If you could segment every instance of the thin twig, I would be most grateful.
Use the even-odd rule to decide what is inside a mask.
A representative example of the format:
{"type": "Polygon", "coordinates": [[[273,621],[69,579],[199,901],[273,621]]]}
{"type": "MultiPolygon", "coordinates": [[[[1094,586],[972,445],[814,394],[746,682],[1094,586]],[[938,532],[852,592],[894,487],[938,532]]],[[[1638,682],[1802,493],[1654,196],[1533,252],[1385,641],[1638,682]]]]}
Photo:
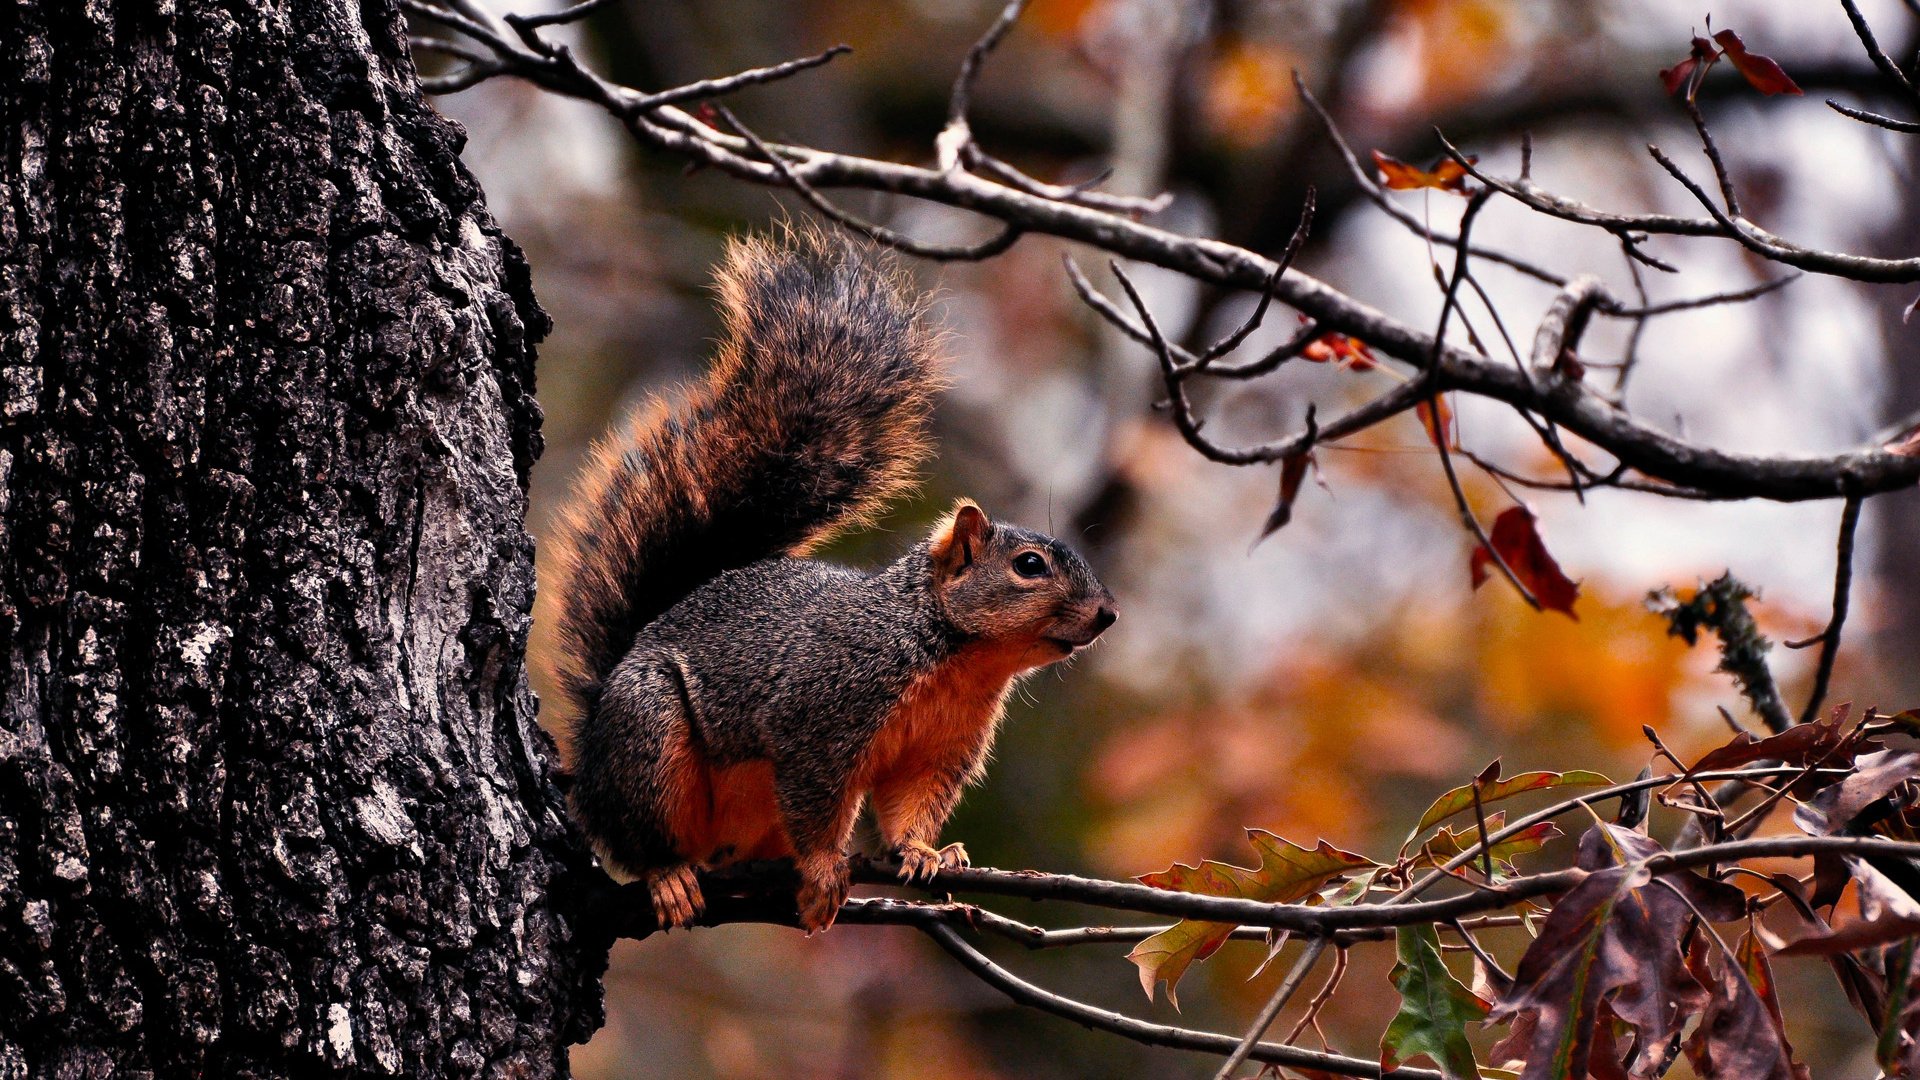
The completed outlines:
{"type": "Polygon", "coordinates": [[[1300,985],[1328,944],[1328,938],[1320,937],[1310,941],[1292,969],[1263,1007],[1256,1019],[1223,1065],[1215,1074],[1215,1080],[1232,1080],[1235,1070],[1245,1061],[1300,985]]]}
{"type": "MultiPolygon", "coordinates": [[[[1070,999],[1021,980],[971,947],[957,932],[943,923],[929,921],[919,928],[971,972],[1021,1004],[1142,1043],[1210,1053],[1232,1053],[1238,1042],[1231,1036],[1149,1023],[1070,999]]],[[[1259,1041],[1247,1054],[1252,1060],[1362,1077],[1381,1076],[1377,1062],[1259,1041]]],[[[1404,1067],[1393,1075],[1411,1080],[1444,1080],[1438,1071],[1404,1067]]]]}
{"type": "Polygon", "coordinates": [[[874,241],[916,256],[943,261],[978,261],[1003,253],[1014,245],[1023,234],[1023,230],[1008,224],[995,236],[975,245],[939,245],[923,243],[885,226],[866,221],[835,206],[798,175],[789,164],[746,127],[724,106],[715,106],[716,111],[725,123],[749,142],[764,161],[773,166],[795,191],[819,212],[837,223],[874,241]]]}
{"type": "Polygon", "coordinates": [[[1822,648],[1813,688],[1801,717],[1801,723],[1811,723],[1816,718],[1827,693],[1849,607],[1855,534],[1863,503],[1859,496],[1848,498],[1843,509],[1836,547],[1836,573],[1830,621],[1821,635],[1822,648]]]}

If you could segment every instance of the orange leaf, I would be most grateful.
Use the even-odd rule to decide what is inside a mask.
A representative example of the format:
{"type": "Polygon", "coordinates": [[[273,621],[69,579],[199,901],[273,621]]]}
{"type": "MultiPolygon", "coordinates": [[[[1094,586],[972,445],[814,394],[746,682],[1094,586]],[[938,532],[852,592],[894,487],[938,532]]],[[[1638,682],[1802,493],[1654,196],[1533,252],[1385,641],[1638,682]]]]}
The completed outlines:
{"type": "Polygon", "coordinates": [[[1714,39],[1724,50],[1724,55],[1755,89],[1769,96],[1780,94],[1802,95],[1803,91],[1784,71],[1776,61],[1765,55],[1749,52],[1738,34],[1727,28],[1714,34],[1714,39]]]}
{"type": "MultiPolygon", "coordinates": [[[[1429,188],[1463,195],[1468,193],[1467,184],[1469,174],[1460,162],[1450,157],[1443,157],[1428,169],[1424,170],[1375,149],[1372,154],[1384,186],[1391,190],[1414,190],[1429,188]]],[[[1478,158],[1468,156],[1467,161],[1475,162],[1478,158]]]]}
{"type": "Polygon", "coordinates": [[[1452,411],[1443,395],[1419,403],[1415,406],[1418,419],[1432,442],[1438,447],[1444,445],[1451,446],[1454,427],[1452,411]]]}
{"type": "Polygon", "coordinates": [[[1546,548],[1537,531],[1534,515],[1525,506],[1514,506],[1499,514],[1489,535],[1493,551],[1484,546],[1476,548],[1469,561],[1472,587],[1479,588],[1493,571],[1494,551],[1544,609],[1561,612],[1578,621],[1573,609],[1579,594],[1578,584],[1567,578],[1546,548]]]}
{"type": "Polygon", "coordinates": [[[1367,344],[1356,338],[1340,333],[1328,333],[1307,345],[1301,352],[1302,358],[1314,363],[1332,363],[1358,371],[1370,370],[1377,365],[1377,361],[1367,344]]]}

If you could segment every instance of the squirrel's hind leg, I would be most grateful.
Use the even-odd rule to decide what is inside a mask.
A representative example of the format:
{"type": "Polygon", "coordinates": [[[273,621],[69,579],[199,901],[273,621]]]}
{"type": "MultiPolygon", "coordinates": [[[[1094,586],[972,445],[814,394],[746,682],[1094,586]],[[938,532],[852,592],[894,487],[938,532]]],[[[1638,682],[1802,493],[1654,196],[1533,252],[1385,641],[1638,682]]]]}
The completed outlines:
{"type": "Polygon", "coordinates": [[[695,742],[685,702],[668,662],[656,657],[635,654],[620,666],[579,733],[575,763],[576,781],[570,799],[575,815],[607,860],[644,881],[660,928],[691,926],[705,910],[693,863],[711,847],[712,773],[695,742]]]}
{"type": "Polygon", "coordinates": [[[775,794],[783,825],[792,844],[800,882],[796,897],[800,927],[810,934],[831,927],[851,888],[846,853],[864,794],[853,786],[850,765],[815,756],[775,762],[775,794]]]}

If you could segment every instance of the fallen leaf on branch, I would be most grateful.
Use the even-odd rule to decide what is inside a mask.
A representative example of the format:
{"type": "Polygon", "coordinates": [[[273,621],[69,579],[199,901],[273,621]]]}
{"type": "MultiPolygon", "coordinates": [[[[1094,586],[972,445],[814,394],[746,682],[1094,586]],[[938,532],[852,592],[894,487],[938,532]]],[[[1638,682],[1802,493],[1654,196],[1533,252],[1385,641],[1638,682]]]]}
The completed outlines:
{"type": "MultiPolygon", "coordinates": [[[[1408,190],[1433,189],[1462,195],[1469,194],[1467,183],[1470,176],[1462,162],[1449,157],[1443,157],[1425,170],[1375,149],[1372,153],[1382,184],[1390,190],[1408,190]]],[[[1468,156],[1466,162],[1477,163],[1477,157],[1468,156]]]]}
{"type": "Polygon", "coordinates": [[[1476,547],[1470,559],[1470,576],[1473,589],[1483,585],[1495,568],[1494,551],[1544,610],[1558,611],[1577,621],[1574,605],[1579,595],[1579,585],[1567,577],[1547,549],[1538,532],[1534,515],[1525,506],[1515,506],[1501,512],[1489,533],[1492,552],[1485,546],[1476,547]]]}
{"type": "MultiPolygon", "coordinates": [[[[1247,868],[1210,860],[1193,867],[1175,863],[1168,870],[1140,876],[1139,882],[1156,888],[1277,903],[1295,903],[1306,899],[1335,877],[1379,866],[1370,859],[1334,848],[1323,840],[1313,849],[1305,849],[1263,829],[1247,829],[1248,839],[1260,856],[1259,866],[1247,868]]],[[[1213,955],[1231,936],[1235,925],[1187,919],[1137,944],[1127,957],[1138,967],[1143,988],[1151,1000],[1157,983],[1166,982],[1169,1001],[1177,1007],[1176,987],[1189,965],[1213,955]]]]}
{"type": "Polygon", "coordinates": [[[1572,770],[1562,773],[1542,771],[1524,772],[1505,779],[1499,778],[1500,761],[1496,758],[1472,783],[1452,789],[1436,800],[1423,815],[1415,829],[1413,835],[1474,806],[1474,784],[1480,785],[1479,802],[1484,806],[1524,793],[1566,787],[1611,786],[1612,781],[1600,773],[1584,770],[1572,770]]]}
{"type": "Polygon", "coordinates": [[[1398,929],[1398,960],[1389,977],[1401,995],[1400,1009],[1381,1039],[1379,1062],[1382,1073],[1390,1073],[1414,1057],[1424,1055],[1434,1061],[1451,1080],[1474,1080],[1480,1075],[1465,1030],[1466,1023],[1483,1021],[1491,1006],[1459,982],[1446,967],[1441,955],[1437,931],[1431,924],[1421,923],[1398,929]]]}

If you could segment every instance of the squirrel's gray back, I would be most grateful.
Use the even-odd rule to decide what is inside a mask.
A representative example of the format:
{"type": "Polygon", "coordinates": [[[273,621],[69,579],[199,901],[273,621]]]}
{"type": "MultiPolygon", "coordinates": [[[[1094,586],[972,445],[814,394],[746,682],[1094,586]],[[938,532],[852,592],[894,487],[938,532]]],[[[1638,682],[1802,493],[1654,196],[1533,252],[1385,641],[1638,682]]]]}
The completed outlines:
{"type": "Polygon", "coordinates": [[[618,696],[624,682],[663,662],[675,665],[683,682],[690,723],[702,748],[719,763],[768,756],[772,746],[804,731],[817,740],[829,713],[847,729],[832,734],[852,741],[870,737],[915,673],[931,669],[953,647],[950,634],[936,614],[911,555],[875,574],[812,559],[773,558],[728,570],[696,589],[645,628],[608,680],[608,692],[618,696]],[[845,725],[849,716],[866,722],[845,725]]]}

